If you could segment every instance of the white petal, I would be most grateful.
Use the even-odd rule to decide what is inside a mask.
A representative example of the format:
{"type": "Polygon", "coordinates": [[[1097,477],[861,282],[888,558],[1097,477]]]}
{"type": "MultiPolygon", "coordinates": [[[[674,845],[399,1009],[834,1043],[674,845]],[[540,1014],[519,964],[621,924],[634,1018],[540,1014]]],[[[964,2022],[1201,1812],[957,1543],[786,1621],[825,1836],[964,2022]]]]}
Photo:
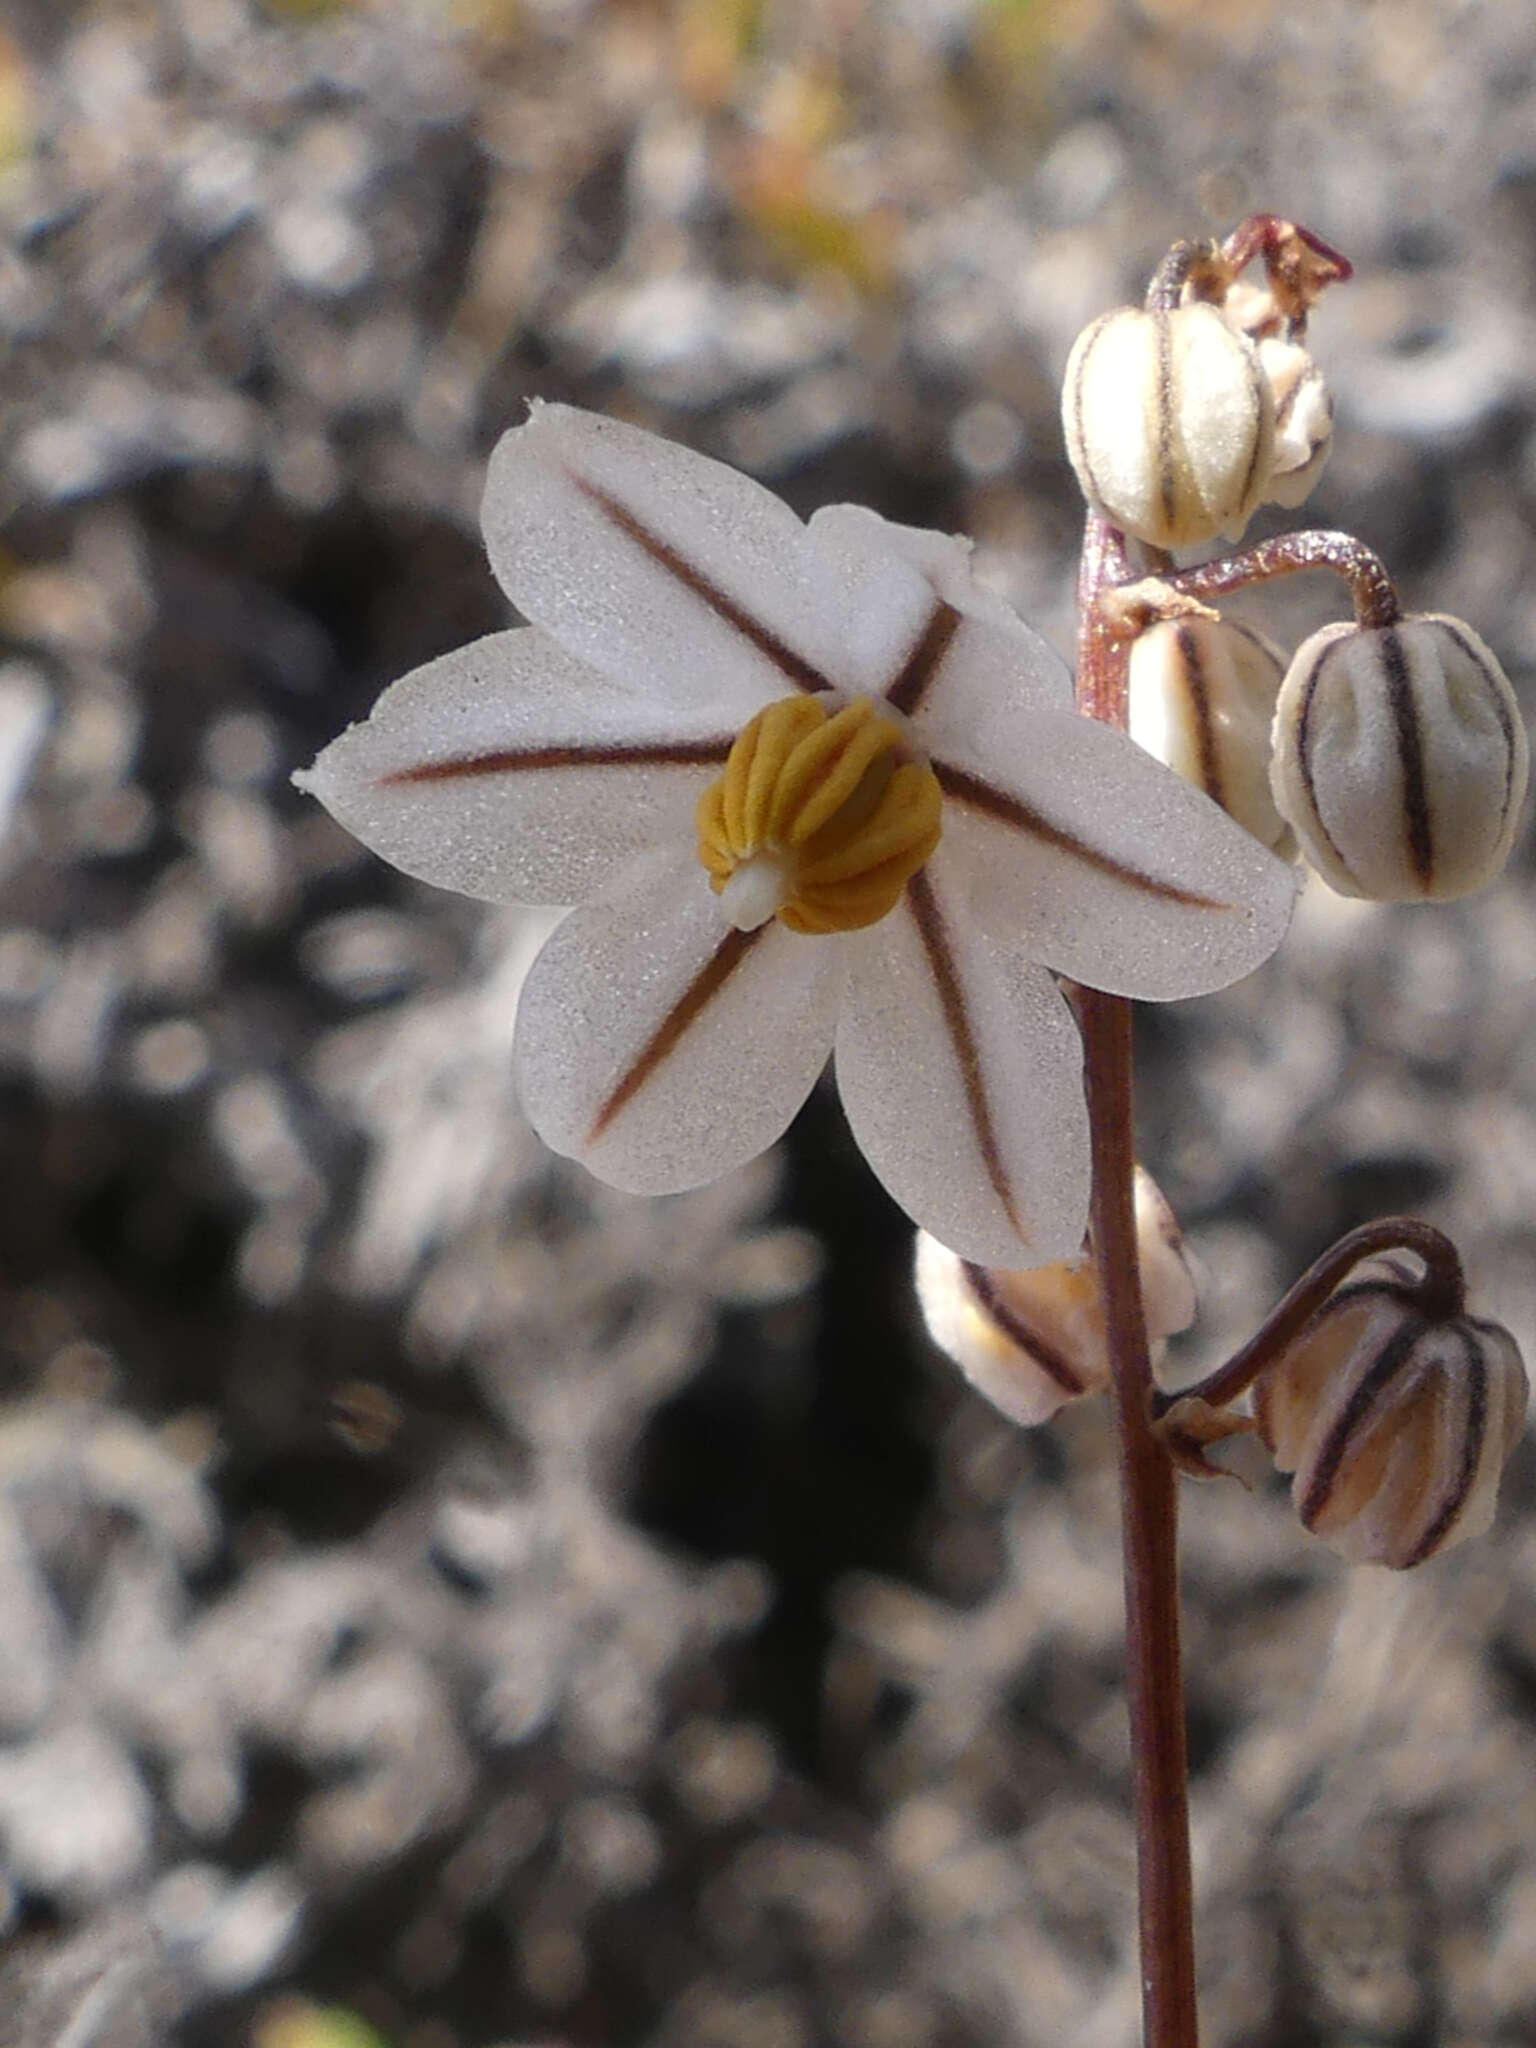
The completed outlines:
{"type": "Polygon", "coordinates": [[[962,906],[945,883],[941,849],[897,911],[857,939],[835,1052],[839,1087],[854,1134],[886,1188],[914,1220],[967,1260],[1011,1268],[1072,1257],[1081,1252],[1089,1194],[1089,1141],[1077,1027],[1054,981],[1015,945],[996,942],[966,921],[962,906]]]}
{"type": "Polygon", "coordinates": [[[396,867],[429,882],[487,900],[569,904],[591,895],[616,863],[659,845],[689,843],[698,794],[720,770],[734,735],[725,713],[702,725],[698,711],[655,704],[623,691],[533,628],[492,635],[430,663],[387,689],[370,716],[334,741],[295,782],[319,798],[347,829],[396,867]]]}
{"type": "Polygon", "coordinates": [[[550,631],[568,650],[628,686],[671,702],[732,706],[740,724],[765,703],[800,689],[830,686],[841,627],[835,582],[796,515],[770,492],[737,471],[634,427],[562,406],[537,405],[528,424],[505,435],[491,457],[482,520],[492,565],[508,596],[530,620],[550,631]]]}
{"type": "Polygon", "coordinates": [[[1236,981],[1266,959],[1286,932],[1297,876],[1212,803],[1116,731],[1072,713],[1031,714],[963,749],[950,747],[935,764],[945,796],[942,850],[976,915],[997,934],[1016,934],[1032,956],[1059,973],[1111,993],[1160,1000],[1201,994],[1236,981]]]}
{"type": "Polygon", "coordinates": [[[846,665],[851,681],[872,692],[885,693],[910,717],[916,737],[924,747],[940,747],[945,733],[969,733],[978,719],[1034,706],[1071,707],[1070,674],[1055,652],[996,595],[974,585],[970,568],[971,543],[963,538],[896,525],[859,506],[837,505],[813,514],[809,533],[837,568],[844,587],[848,635],[846,665]]]}
{"type": "Polygon", "coordinates": [[[971,1385],[1013,1422],[1028,1428],[1050,1420],[1067,1402],[1102,1385],[1108,1372],[1103,1319],[1091,1266],[1059,1261],[1043,1267],[1016,1269],[985,1268],[959,1258],[924,1230],[917,1235],[915,1277],[917,1297],[931,1338],[958,1366],[971,1385]]]}
{"type": "Polygon", "coordinates": [[[663,1193],[701,1185],[758,1154],[779,1138],[813,1085],[830,1049],[847,965],[842,942],[793,934],[775,921],[747,934],[727,924],[696,860],[667,852],[637,865],[611,890],[561,923],[533,965],[522,993],[515,1039],[521,1093],[533,1126],[554,1150],[578,1158],[603,1180],[638,1193],[663,1193]]]}

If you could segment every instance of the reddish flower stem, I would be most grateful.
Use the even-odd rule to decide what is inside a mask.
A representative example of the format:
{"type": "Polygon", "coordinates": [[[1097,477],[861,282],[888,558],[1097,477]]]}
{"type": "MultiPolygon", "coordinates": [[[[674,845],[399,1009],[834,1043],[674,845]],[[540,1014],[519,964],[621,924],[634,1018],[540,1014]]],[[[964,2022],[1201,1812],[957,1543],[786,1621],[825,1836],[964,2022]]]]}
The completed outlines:
{"type": "MultiPolygon", "coordinates": [[[[1133,1204],[1132,1015],[1128,1000],[1081,987],[1075,999],[1083,1038],[1093,1166],[1090,1235],[1110,1345],[1120,1474],[1126,1625],[1126,1684],[1131,1737],[1145,2048],[1197,2048],[1185,1714],[1181,1666],[1177,1552],[1176,1473],[1151,1424],[1152,1375],[1141,1294],[1133,1204]]],[[[1089,517],[1081,567],[1078,706],[1085,714],[1123,730],[1126,723],[1126,645],[1106,627],[1098,608],[1101,591],[1127,575],[1123,538],[1100,518],[1089,517]]]]}
{"type": "Polygon", "coordinates": [[[1153,1395],[1153,1416],[1159,1417],[1180,1400],[1198,1398],[1215,1407],[1226,1405],[1244,1393],[1261,1371],[1295,1339],[1356,1265],[1371,1256],[1397,1251],[1410,1251],[1422,1260],[1426,1270],[1417,1284],[1420,1305],[1426,1318],[1436,1322],[1461,1314],[1465,1303],[1465,1281],[1455,1244],[1430,1223],[1410,1217],[1386,1217],[1358,1227],[1329,1247],[1293,1285],[1248,1343],[1202,1382],[1173,1392],[1153,1395]]]}
{"type": "Polygon", "coordinates": [[[1202,600],[1227,594],[1252,584],[1303,571],[1326,568],[1342,576],[1350,585],[1357,625],[1363,629],[1383,629],[1397,624],[1402,612],[1396,590],[1380,557],[1351,535],[1339,531],[1307,530],[1278,536],[1255,547],[1181,571],[1161,572],[1161,580],[1178,594],[1202,600]]]}

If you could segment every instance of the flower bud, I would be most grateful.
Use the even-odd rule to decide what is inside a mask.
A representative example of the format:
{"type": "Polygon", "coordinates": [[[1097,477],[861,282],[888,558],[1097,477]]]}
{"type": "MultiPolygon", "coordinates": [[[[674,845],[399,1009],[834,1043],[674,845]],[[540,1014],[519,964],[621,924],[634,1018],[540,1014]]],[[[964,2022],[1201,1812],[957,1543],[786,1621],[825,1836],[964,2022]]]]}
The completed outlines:
{"type": "Polygon", "coordinates": [[[1198,301],[1169,310],[1123,307],[1102,316],[1079,335],[1069,359],[1064,386],[1064,423],[1070,458],[1088,503],[1116,526],[1157,548],[1176,549],[1203,545],[1223,533],[1237,539],[1262,496],[1274,459],[1273,399],[1255,347],[1226,323],[1215,306],[1198,301]]]}
{"type": "MultiPolygon", "coordinates": [[[[1026,1427],[1046,1421],[1069,1401],[1104,1388],[1110,1377],[1108,1347],[1095,1269],[1088,1257],[1025,1269],[987,1268],[961,1259],[927,1233],[919,1231],[916,1252],[916,1289],[931,1338],[955,1360],[971,1384],[1011,1420],[1026,1427]]],[[[1135,1185],[1137,1243],[1148,1335],[1155,1345],[1192,1321],[1198,1301],[1177,1221],[1150,1176],[1137,1167],[1135,1185]]]]}
{"type": "Polygon", "coordinates": [[[1275,719],[1271,779],[1275,803],[1294,830],[1307,860],[1342,894],[1385,901],[1455,898],[1494,878],[1509,855],[1527,782],[1528,742],[1513,691],[1496,659],[1470,627],[1443,615],[1419,615],[1379,629],[1336,623],[1314,634],[1296,653],[1281,688],[1275,719]]]}
{"type": "Polygon", "coordinates": [[[1323,471],[1330,451],[1333,426],[1333,400],[1321,372],[1311,354],[1298,343],[1271,336],[1256,343],[1259,362],[1270,389],[1274,411],[1275,431],[1273,459],[1262,494],[1264,501],[1293,510],[1305,500],[1323,471]]]}
{"type": "Polygon", "coordinates": [[[1293,858],[1296,845],[1289,828],[1277,810],[1269,787],[1270,737],[1275,703],[1284,671],[1283,657],[1261,634],[1235,622],[1193,616],[1161,620],[1137,636],[1131,647],[1128,669],[1129,731],[1139,744],[1222,806],[1236,821],[1282,858],[1293,858]]]}
{"type": "Polygon", "coordinates": [[[1281,1472],[1293,1472],[1292,1499],[1304,1525],[1350,1561],[1405,1569],[1489,1529],[1500,1473],[1521,1432],[1529,1390],[1515,1340],[1500,1325],[1458,1314],[1434,1318],[1424,1312],[1422,1285],[1398,1258],[1363,1263],[1254,1385],[1254,1409],[1260,1433],[1281,1472]]]}

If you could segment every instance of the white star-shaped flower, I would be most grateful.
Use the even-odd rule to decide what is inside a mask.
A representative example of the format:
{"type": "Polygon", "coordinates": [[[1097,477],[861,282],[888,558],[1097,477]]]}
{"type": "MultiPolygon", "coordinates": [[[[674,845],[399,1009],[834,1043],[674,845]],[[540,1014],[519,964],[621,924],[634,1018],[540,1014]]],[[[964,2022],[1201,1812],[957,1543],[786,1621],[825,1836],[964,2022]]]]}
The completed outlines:
{"type": "Polygon", "coordinates": [[[298,780],[369,846],[410,875],[489,900],[579,906],[558,925],[527,975],[515,1048],[526,1111],[544,1140],[618,1187],[655,1194],[699,1185],[762,1151],[783,1133],[833,1050],[842,1097],[856,1139],[898,1204],[965,1259],[1008,1267],[1074,1256],[1084,1240],[1090,1165],[1079,1034],[1055,975],[1133,997],[1172,999],[1223,987],[1263,961],[1283,935],[1294,891],[1291,871],[1123,735],[1077,715],[1063,665],[1002,602],[972,585],[966,543],[834,505],[805,522],[745,475],[632,427],[551,404],[503,439],[492,458],[483,511],[491,564],[528,624],[447,654],[397,683],[298,780]]]}

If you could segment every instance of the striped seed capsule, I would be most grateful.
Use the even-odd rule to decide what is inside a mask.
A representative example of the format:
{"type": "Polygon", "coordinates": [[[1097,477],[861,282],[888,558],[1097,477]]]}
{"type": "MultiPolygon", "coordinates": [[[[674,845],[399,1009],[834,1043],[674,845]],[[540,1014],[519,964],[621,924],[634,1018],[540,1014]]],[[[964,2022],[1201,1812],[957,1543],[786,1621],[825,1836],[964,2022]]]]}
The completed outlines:
{"type": "Polygon", "coordinates": [[[1386,1258],[1364,1262],[1303,1330],[1293,1345],[1255,1381],[1253,1403],[1259,1431],[1281,1471],[1292,1473],[1292,1500],[1304,1525],[1350,1561],[1406,1569],[1489,1529],[1501,1471],[1521,1432],[1529,1391],[1516,1341],[1500,1325],[1458,1314],[1433,1319],[1423,1312],[1421,1285],[1402,1259],[1386,1258]]]}
{"type": "Polygon", "coordinates": [[[1231,328],[1214,305],[1197,301],[1171,309],[1119,308],[1100,317],[1078,337],[1068,361],[1062,410],[1068,451],[1088,504],[1117,527],[1153,546],[1172,550],[1204,545],[1223,533],[1236,540],[1264,493],[1274,454],[1274,399],[1254,345],[1231,328]]]}
{"type": "MultiPolygon", "coordinates": [[[[961,1259],[927,1233],[919,1231],[916,1250],[916,1289],[930,1335],[956,1362],[972,1385],[1009,1419],[1025,1427],[1043,1423],[1071,1400],[1101,1390],[1111,1377],[1107,1341],[1094,1267],[1086,1257],[1028,1269],[987,1268],[961,1259]]],[[[1154,1345],[1192,1322],[1198,1301],[1177,1221],[1151,1177],[1138,1166],[1135,1181],[1137,1242],[1148,1333],[1154,1345]]]]}
{"type": "Polygon", "coordinates": [[[1445,615],[1418,615],[1376,629],[1341,623],[1323,628],[1300,646],[1282,684],[1274,724],[1271,781],[1276,806],[1293,828],[1307,861],[1341,894],[1382,901],[1445,900],[1466,894],[1495,877],[1509,856],[1527,783],[1529,746],[1514,693],[1494,655],[1468,626],[1445,615]]]}
{"type": "Polygon", "coordinates": [[[1130,649],[1128,672],[1130,736],[1174,771],[1203,790],[1249,832],[1285,860],[1295,857],[1295,839],[1275,806],[1269,784],[1270,738],[1276,699],[1284,672],[1284,658],[1264,636],[1237,622],[1193,616],[1159,621],[1137,636],[1130,649]]]}

